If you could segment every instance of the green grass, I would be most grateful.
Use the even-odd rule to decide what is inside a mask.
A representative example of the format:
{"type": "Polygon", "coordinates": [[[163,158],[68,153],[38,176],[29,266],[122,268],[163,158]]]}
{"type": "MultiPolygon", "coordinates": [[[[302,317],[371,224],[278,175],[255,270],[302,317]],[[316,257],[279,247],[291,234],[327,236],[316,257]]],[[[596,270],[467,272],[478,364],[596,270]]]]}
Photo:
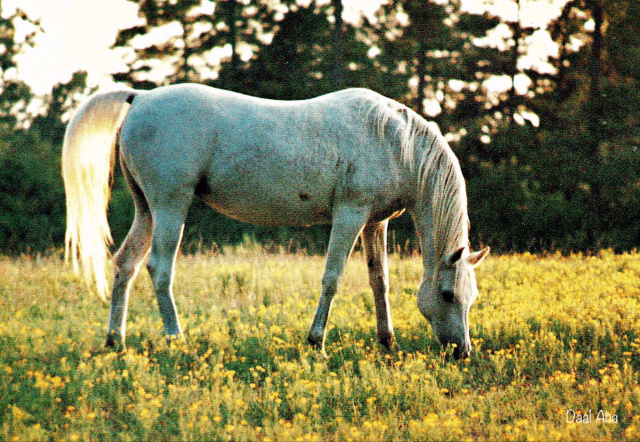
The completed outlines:
{"type": "Polygon", "coordinates": [[[637,440],[640,436],[640,254],[616,255],[606,252],[596,257],[550,255],[543,257],[524,255],[491,257],[477,269],[480,296],[470,315],[474,352],[469,360],[455,362],[447,358],[416,307],[415,293],[422,275],[421,258],[390,257],[391,303],[398,348],[388,353],[376,343],[373,301],[362,256],[353,255],[329,319],[326,360],[304,343],[318,297],[324,259],[302,255],[269,255],[257,250],[239,250],[216,256],[179,257],[175,289],[186,340],[167,343],[146,272],[137,279],[132,292],[126,350],[120,353],[103,350],[108,310],[59,259],[0,259],[0,440],[482,440],[637,440]],[[581,415],[591,411],[592,423],[566,423],[568,409],[581,415]],[[600,409],[604,417],[618,422],[596,422],[600,409]]]}

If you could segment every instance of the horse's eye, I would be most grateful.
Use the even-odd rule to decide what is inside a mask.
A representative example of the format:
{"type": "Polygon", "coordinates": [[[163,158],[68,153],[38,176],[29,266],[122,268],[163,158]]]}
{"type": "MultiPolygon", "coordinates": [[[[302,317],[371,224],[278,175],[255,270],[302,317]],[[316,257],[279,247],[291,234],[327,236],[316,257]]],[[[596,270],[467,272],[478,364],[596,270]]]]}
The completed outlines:
{"type": "Polygon", "coordinates": [[[443,299],[446,303],[452,304],[454,301],[454,295],[453,291],[446,290],[442,290],[441,293],[441,295],[443,299]]]}

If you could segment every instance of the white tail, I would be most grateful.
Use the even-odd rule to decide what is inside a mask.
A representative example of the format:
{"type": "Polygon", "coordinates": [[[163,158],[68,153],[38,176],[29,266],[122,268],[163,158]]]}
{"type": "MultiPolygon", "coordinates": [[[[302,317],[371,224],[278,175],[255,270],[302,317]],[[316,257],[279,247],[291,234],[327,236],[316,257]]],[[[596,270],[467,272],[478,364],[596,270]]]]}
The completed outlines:
{"type": "Polygon", "coordinates": [[[106,268],[109,261],[109,245],[113,243],[107,219],[107,209],[111,191],[110,181],[115,161],[115,149],[118,131],[129,108],[128,100],[136,93],[131,90],[122,90],[94,95],[78,109],[70,121],[66,130],[62,155],[62,173],[66,192],[67,224],[65,240],[65,261],[71,260],[76,271],[81,265],[85,280],[90,284],[94,284],[99,295],[105,300],[108,290],[106,268]]]}

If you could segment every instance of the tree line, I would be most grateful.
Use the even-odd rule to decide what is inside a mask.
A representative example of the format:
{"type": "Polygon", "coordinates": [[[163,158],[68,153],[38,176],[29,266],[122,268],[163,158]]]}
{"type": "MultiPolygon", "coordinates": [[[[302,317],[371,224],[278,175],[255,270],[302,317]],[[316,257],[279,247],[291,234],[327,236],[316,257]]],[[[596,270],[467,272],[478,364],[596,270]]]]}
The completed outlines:
{"type": "MultiPolygon", "coordinates": [[[[347,87],[365,87],[402,102],[439,125],[459,159],[467,182],[473,245],[487,244],[501,251],[585,251],[608,247],[625,251],[640,245],[640,69],[640,37],[634,28],[640,19],[640,3],[629,0],[606,2],[602,0],[513,0],[509,14],[467,12],[464,1],[387,0],[372,14],[348,18],[341,0],[236,0],[210,1],[129,0],[138,5],[143,24],[119,31],[114,46],[127,62],[127,70],[113,75],[114,80],[142,90],[179,82],[195,82],[272,99],[304,99],[347,87]],[[558,8],[549,23],[535,23],[531,11],[558,8]],[[551,49],[550,56],[534,57],[540,43],[551,49]]],[[[30,20],[20,9],[13,16],[0,19],[0,43],[6,49],[0,56],[0,252],[7,253],[35,252],[60,247],[64,236],[64,192],[59,172],[61,147],[67,115],[77,104],[75,96],[88,93],[86,72],[77,72],[69,82],[56,85],[46,97],[34,97],[28,86],[15,78],[15,58],[40,30],[36,21],[34,33],[18,44],[14,39],[16,20],[30,20]],[[26,109],[35,100],[42,100],[39,113],[30,117],[26,109]]],[[[188,217],[183,248],[190,250],[254,240],[269,245],[323,252],[328,236],[327,227],[267,229],[235,222],[195,202],[188,217]]],[[[122,178],[116,173],[110,215],[115,241],[125,238],[134,210],[122,178]]],[[[410,222],[402,217],[392,223],[390,237],[395,247],[409,251],[416,246],[410,222]]]]}

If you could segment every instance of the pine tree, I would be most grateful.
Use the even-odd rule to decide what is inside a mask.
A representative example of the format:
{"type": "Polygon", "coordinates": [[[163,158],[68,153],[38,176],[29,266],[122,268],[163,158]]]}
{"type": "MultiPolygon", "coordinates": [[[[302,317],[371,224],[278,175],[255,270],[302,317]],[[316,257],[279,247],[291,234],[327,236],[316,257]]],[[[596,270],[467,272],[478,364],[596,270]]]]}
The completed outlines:
{"type": "Polygon", "coordinates": [[[270,45],[262,49],[249,64],[243,80],[243,91],[250,94],[268,98],[283,99],[302,99],[316,96],[346,87],[364,87],[375,88],[375,70],[373,60],[367,55],[369,48],[359,34],[359,30],[345,22],[340,25],[334,14],[340,14],[340,9],[331,4],[319,6],[313,1],[306,7],[291,4],[288,11],[274,27],[273,39],[270,45]]]}
{"type": "Polygon", "coordinates": [[[177,2],[169,0],[130,0],[139,4],[139,15],[146,20],[144,24],[119,31],[114,47],[131,51],[128,71],[113,76],[116,81],[125,82],[136,88],[152,88],[160,85],[184,82],[212,82],[220,77],[221,85],[232,90],[243,67],[242,50],[255,52],[265,45],[263,37],[269,34],[275,12],[269,0],[253,1],[249,3],[238,0],[224,0],[213,3],[209,0],[186,0],[177,2]],[[144,41],[170,29],[174,31],[169,37],[165,36],[156,42],[144,41]],[[220,62],[230,64],[230,68],[220,73],[220,62]]]}

